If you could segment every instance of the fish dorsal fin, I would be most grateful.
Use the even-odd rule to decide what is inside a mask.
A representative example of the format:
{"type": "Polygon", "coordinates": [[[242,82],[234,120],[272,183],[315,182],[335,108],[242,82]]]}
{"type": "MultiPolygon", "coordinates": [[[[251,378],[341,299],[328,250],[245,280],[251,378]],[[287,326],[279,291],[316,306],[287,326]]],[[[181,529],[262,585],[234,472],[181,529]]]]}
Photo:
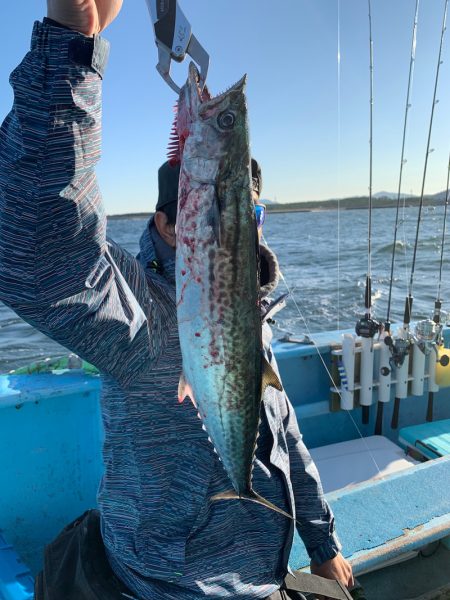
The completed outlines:
{"type": "Polygon", "coordinates": [[[267,387],[271,386],[280,391],[283,391],[283,387],[280,381],[279,377],[265,357],[262,357],[262,392],[264,392],[267,387]]]}

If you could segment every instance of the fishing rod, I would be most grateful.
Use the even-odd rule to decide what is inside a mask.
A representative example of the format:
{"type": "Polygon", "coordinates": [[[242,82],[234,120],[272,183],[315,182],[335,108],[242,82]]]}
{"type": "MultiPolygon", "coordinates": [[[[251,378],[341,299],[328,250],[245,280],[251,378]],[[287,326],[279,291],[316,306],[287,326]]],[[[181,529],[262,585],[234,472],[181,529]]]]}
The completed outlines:
{"type": "Polygon", "coordinates": [[[441,296],[443,263],[445,243],[446,226],[449,198],[450,170],[450,154],[447,171],[447,179],[444,209],[444,214],[442,234],[440,256],[439,274],[436,298],[434,306],[433,322],[436,324],[435,345],[434,349],[436,354],[436,360],[430,359],[429,371],[430,377],[429,381],[428,400],[426,419],[428,421],[433,421],[434,393],[440,389],[436,383],[435,378],[436,366],[438,362],[443,366],[448,366],[450,361],[448,355],[444,354],[439,357],[439,350],[443,345],[443,338],[442,333],[443,327],[442,318],[442,301],[441,296]]]}
{"type": "MultiPolygon", "coordinates": [[[[383,340],[385,344],[381,346],[380,367],[380,381],[375,430],[376,435],[382,435],[384,404],[390,400],[391,374],[394,369],[402,366],[409,349],[409,335],[397,338],[394,342],[391,336],[391,327],[390,316],[397,237],[399,224],[399,215],[403,176],[403,169],[406,162],[405,157],[406,138],[409,112],[411,105],[410,101],[414,71],[416,48],[419,6],[420,0],[416,0],[413,24],[410,60],[404,119],[399,176],[393,246],[391,263],[389,293],[388,294],[387,315],[384,325],[383,340]]],[[[410,305],[408,301],[408,313],[405,306],[404,325],[404,330],[406,333],[405,323],[409,322],[410,305]]],[[[394,402],[398,403],[397,396],[394,402]]]]}
{"type": "MultiPolygon", "coordinates": [[[[424,198],[425,187],[429,156],[433,151],[430,147],[435,107],[438,102],[436,98],[441,64],[442,64],[442,52],[445,33],[448,7],[448,0],[444,1],[444,10],[434,88],[424,165],[415,240],[413,252],[413,257],[407,296],[405,300],[404,320],[401,338],[406,338],[413,347],[414,368],[417,373],[424,370],[425,357],[430,351],[435,338],[436,325],[433,321],[425,320],[417,324],[413,340],[409,330],[413,300],[413,287],[418,244],[424,198]]],[[[391,424],[392,429],[398,428],[400,404],[400,396],[397,392],[391,424]]],[[[412,393],[416,395],[423,395],[423,376],[417,382],[413,372],[412,393]]],[[[404,367],[405,361],[397,372],[404,367]]]]}
{"type": "Polygon", "coordinates": [[[374,102],[373,87],[373,74],[374,70],[373,51],[372,24],[371,0],[368,1],[369,35],[370,59],[370,105],[369,128],[370,132],[369,139],[369,204],[368,209],[369,213],[368,218],[368,262],[365,286],[365,314],[357,321],[355,329],[357,335],[362,338],[362,344],[360,378],[361,387],[360,392],[360,404],[362,407],[362,420],[363,424],[368,424],[370,415],[369,410],[372,399],[373,373],[373,362],[374,358],[373,349],[373,339],[380,329],[380,324],[371,316],[372,300],[371,254],[372,236],[372,205],[373,171],[373,106],[374,102]]]}

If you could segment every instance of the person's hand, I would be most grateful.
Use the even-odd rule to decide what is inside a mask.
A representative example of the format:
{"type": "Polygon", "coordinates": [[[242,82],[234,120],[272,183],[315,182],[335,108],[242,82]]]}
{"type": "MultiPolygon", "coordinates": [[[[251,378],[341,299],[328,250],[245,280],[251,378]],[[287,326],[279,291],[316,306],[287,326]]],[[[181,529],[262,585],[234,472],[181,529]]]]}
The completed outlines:
{"type": "Polygon", "coordinates": [[[320,565],[318,565],[311,560],[311,573],[328,579],[338,580],[345,585],[349,589],[353,588],[355,584],[351,564],[339,553],[337,556],[320,565]]]}
{"type": "Polygon", "coordinates": [[[63,25],[88,36],[99,33],[107,27],[117,16],[122,6],[123,0],[47,0],[47,17],[52,19],[63,25]]]}

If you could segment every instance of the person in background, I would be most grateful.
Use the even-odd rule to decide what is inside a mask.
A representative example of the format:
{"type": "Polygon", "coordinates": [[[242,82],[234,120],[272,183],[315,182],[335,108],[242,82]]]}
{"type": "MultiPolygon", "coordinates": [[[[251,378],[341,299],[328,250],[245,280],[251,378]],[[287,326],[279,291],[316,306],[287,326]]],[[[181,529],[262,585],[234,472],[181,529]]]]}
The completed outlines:
{"type": "MultiPolygon", "coordinates": [[[[0,299],[26,321],[99,368],[103,379],[101,406],[105,438],[103,451],[104,473],[98,492],[98,510],[90,510],[68,526],[46,549],[44,571],[36,577],[36,600],[85,600],[93,598],[155,600],[197,600],[204,597],[241,599],[291,597],[284,584],[294,532],[295,522],[251,502],[208,502],[215,493],[227,488],[227,478],[191,404],[176,401],[181,362],[176,315],[174,269],[178,170],[165,163],[159,170],[159,195],[156,213],[142,235],[137,259],[106,238],[106,220],[94,169],[100,157],[101,125],[101,89],[108,53],[108,43],[98,35],[119,13],[123,0],[48,0],[48,17],[34,25],[30,50],[11,76],[15,102],[0,131],[0,299]]],[[[352,569],[341,553],[332,513],[323,495],[318,473],[302,441],[293,409],[285,394],[268,387],[262,402],[260,436],[254,464],[253,484],[257,492],[284,510],[296,515],[298,530],[310,555],[313,573],[353,585],[352,569]]],[[[267,297],[275,290],[279,275],[277,259],[268,248],[261,246],[263,311],[271,305],[267,297]]],[[[259,200],[262,174],[256,161],[252,161],[254,198],[259,200]]],[[[263,325],[266,354],[276,368],[270,348],[270,329],[263,325]]],[[[264,209],[256,208],[260,223],[264,209]]]]}

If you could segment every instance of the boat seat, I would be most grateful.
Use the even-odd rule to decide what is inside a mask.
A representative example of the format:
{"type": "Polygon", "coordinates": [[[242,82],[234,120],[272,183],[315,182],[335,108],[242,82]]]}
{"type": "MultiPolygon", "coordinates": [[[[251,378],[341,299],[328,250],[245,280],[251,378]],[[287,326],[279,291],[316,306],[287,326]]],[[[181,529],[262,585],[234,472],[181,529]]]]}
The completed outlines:
{"type": "Polygon", "coordinates": [[[427,459],[434,459],[450,454],[450,419],[446,419],[402,428],[399,432],[399,442],[406,448],[412,449],[427,459]]]}
{"type": "Polygon", "coordinates": [[[406,455],[404,449],[398,446],[386,437],[374,435],[369,437],[356,439],[311,449],[310,453],[319,471],[325,494],[364,482],[377,480],[395,472],[413,467],[418,462],[406,455]]]}

